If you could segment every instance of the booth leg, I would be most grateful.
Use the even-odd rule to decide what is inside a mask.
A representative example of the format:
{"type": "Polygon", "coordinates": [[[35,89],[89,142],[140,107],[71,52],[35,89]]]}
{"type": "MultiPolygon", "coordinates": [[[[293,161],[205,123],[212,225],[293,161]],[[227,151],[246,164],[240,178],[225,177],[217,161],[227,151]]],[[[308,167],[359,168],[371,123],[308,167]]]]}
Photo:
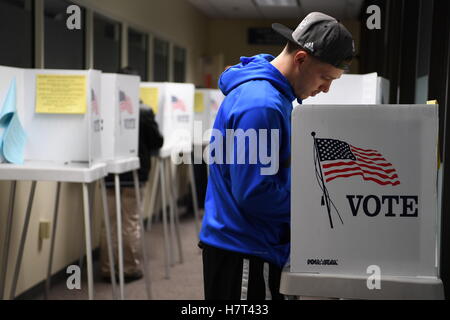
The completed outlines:
{"type": "Polygon", "coordinates": [[[199,237],[199,224],[198,224],[200,220],[199,217],[199,212],[197,198],[197,193],[193,168],[193,164],[188,164],[189,176],[190,184],[191,188],[192,198],[194,208],[195,222],[195,226],[197,237],[199,237]]]}
{"type": "Polygon", "coordinates": [[[143,221],[143,214],[141,204],[140,191],[138,175],[137,170],[133,170],[133,177],[135,189],[137,207],[139,211],[139,221],[141,232],[141,242],[142,252],[143,266],[143,270],[146,286],[147,296],[150,300],[152,296],[151,291],[151,282],[148,263],[147,254],[145,237],[145,233],[143,221]]]}
{"type": "Polygon", "coordinates": [[[103,218],[105,226],[107,243],[108,257],[110,268],[110,274],[112,285],[112,289],[113,299],[117,299],[117,290],[115,272],[115,264],[114,253],[112,244],[111,229],[108,204],[105,182],[104,178],[100,180],[103,208],[103,218]]]}
{"type": "Polygon", "coordinates": [[[124,274],[123,251],[122,227],[121,199],[120,190],[120,178],[118,174],[115,174],[115,192],[116,208],[117,230],[118,252],[119,276],[120,299],[124,301],[124,274]]]}
{"type": "Polygon", "coordinates": [[[4,294],[6,282],[7,266],[11,236],[12,229],[13,217],[15,198],[16,187],[17,181],[11,181],[10,193],[9,204],[6,225],[5,236],[5,240],[3,246],[3,253],[1,262],[2,264],[0,278],[0,299],[4,299],[4,294]]]}
{"type": "Polygon", "coordinates": [[[160,167],[161,193],[162,200],[163,222],[164,237],[165,259],[165,275],[166,279],[170,278],[169,266],[170,262],[170,239],[168,232],[167,222],[166,193],[166,185],[164,170],[165,172],[164,165],[164,160],[160,158],[160,167]]]}
{"type": "Polygon", "coordinates": [[[177,185],[177,168],[175,165],[175,171],[173,175],[172,174],[171,166],[169,164],[169,180],[170,178],[172,189],[171,187],[172,195],[173,199],[174,211],[175,234],[177,242],[179,256],[179,260],[180,264],[183,263],[183,258],[182,245],[180,236],[179,223],[179,215],[177,203],[178,198],[177,185]]]}
{"type": "MultiPolygon", "coordinates": [[[[92,197],[89,197],[89,202],[88,200],[89,206],[89,212],[92,213],[93,211],[93,206],[95,195],[95,190],[92,185],[92,183],[88,184],[87,183],[88,190],[88,194],[92,195],[92,197]]],[[[83,243],[83,244],[80,248],[80,252],[79,265],[80,269],[83,269],[84,265],[84,255],[85,257],[84,251],[85,243],[83,243]]],[[[91,227],[93,224],[93,217],[91,213],[90,215],[90,221],[91,227]]],[[[91,233],[91,237],[92,239],[92,235],[91,233]]]]}
{"type": "Polygon", "coordinates": [[[167,184],[166,185],[166,193],[168,198],[170,214],[170,245],[170,265],[173,266],[175,265],[174,251],[175,249],[175,219],[174,198],[171,190],[173,181],[171,179],[171,173],[170,175],[171,168],[170,157],[164,160],[166,161],[165,168],[165,175],[167,184]]]}
{"type": "Polygon", "coordinates": [[[44,296],[46,300],[48,299],[50,291],[51,285],[51,280],[52,266],[54,250],[56,234],[57,227],[58,215],[59,202],[60,196],[61,182],[57,182],[57,186],[53,217],[52,228],[52,234],[50,247],[49,260],[48,265],[46,282],[44,296]]]}
{"type": "Polygon", "coordinates": [[[36,181],[33,181],[31,187],[25,219],[20,242],[19,250],[16,262],[11,290],[10,299],[14,299],[15,295],[18,278],[21,266],[23,255],[24,247],[26,240],[31,213],[33,202],[36,186],[36,181]]]}
{"type": "Polygon", "coordinates": [[[89,202],[88,185],[85,183],[82,184],[83,192],[84,218],[85,228],[85,234],[86,256],[87,264],[88,286],[88,294],[89,300],[93,300],[94,296],[93,275],[92,247],[91,240],[91,218],[90,213],[89,202]]]}
{"type": "Polygon", "coordinates": [[[150,157],[151,169],[149,173],[147,183],[146,183],[144,188],[143,193],[141,204],[141,210],[144,214],[144,222],[147,217],[146,215],[151,214],[150,209],[151,204],[150,201],[152,191],[153,183],[154,179],[155,181],[155,176],[158,176],[158,172],[156,169],[155,171],[156,167],[153,157],[150,157]]]}
{"type": "Polygon", "coordinates": [[[155,173],[153,176],[153,179],[151,187],[151,193],[149,205],[149,213],[147,222],[146,227],[146,232],[150,231],[154,212],[155,210],[156,205],[155,201],[156,197],[158,183],[160,179],[159,170],[160,166],[160,162],[161,161],[157,160],[154,167],[155,173]]]}

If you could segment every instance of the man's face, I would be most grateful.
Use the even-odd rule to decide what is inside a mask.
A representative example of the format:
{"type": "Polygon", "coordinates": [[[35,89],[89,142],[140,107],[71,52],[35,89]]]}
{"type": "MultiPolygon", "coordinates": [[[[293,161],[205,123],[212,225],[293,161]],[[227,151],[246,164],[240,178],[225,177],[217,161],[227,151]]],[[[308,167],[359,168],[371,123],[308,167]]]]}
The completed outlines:
{"type": "Polygon", "coordinates": [[[322,62],[301,50],[300,52],[295,55],[295,68],[292,83],[296,96],[302,100],[315,95],[321,92],[328,92],[333,80],[340,78],[343,73],[343,70],[326,63],[322,62]]]}

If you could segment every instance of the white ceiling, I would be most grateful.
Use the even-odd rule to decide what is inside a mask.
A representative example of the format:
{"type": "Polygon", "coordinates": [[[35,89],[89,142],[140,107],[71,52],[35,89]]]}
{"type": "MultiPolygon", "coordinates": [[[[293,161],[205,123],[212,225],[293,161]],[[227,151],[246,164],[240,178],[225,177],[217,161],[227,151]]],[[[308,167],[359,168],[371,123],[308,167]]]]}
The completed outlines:
{"type": "Polygon", "coordinates": [[[315,11],[319,11],[332,16],[339,20],[354,19],[359,19],[359,17],[363,0],[187,0],[210,18],[223,19],[301,19],[309,13],[315,11]],[[288,6],[275,5],[267,6],[258,5],[258,3],[286,3],[288,6]]]}

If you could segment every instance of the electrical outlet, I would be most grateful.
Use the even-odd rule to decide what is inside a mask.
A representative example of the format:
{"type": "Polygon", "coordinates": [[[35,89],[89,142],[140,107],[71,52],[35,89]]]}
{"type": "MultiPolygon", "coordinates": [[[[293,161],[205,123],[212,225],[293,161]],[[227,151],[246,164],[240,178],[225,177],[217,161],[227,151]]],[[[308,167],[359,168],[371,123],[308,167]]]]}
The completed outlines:
{"type": "Polygon", "coordinates": [[[39,238],[40,240],[49,239],[50,237],[50,232],[51,222],[47,220],[41,220],[39,226],[39,238]]]}

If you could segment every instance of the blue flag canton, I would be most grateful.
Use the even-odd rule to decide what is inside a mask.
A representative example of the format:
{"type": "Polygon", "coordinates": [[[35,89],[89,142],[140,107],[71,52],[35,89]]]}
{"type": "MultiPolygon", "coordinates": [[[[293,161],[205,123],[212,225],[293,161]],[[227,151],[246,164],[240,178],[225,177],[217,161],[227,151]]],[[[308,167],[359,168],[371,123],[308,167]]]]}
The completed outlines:
{"type": "Polygon", "coordinates": [[[320,161],[345,160],[352,160],[356,161],[357,160],[355,156],[352,152],[348,143],[339,140],[331,139],[315,139],[317,145],[319,156],[320,161]]]}

